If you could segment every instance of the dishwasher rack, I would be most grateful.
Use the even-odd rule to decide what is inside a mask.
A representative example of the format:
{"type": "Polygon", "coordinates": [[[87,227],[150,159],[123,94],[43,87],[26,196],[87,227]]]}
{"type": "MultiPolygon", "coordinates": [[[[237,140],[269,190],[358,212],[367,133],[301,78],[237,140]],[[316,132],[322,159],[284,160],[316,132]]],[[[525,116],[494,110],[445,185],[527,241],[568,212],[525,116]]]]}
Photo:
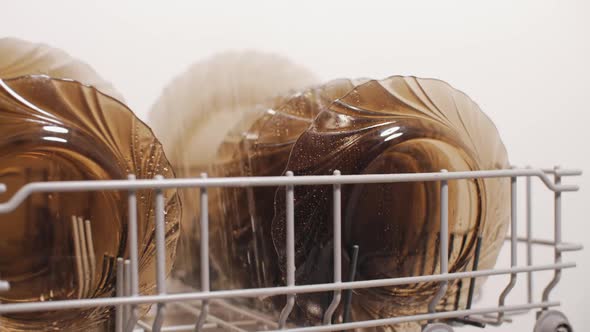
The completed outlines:
{"type": "MultiPolygon", "coordinates": [[[[338,331],[408,322],[429,322],[421,328],[423,332],[453,332],[453,326],[467,324],[483,327],[487,324],[500,325],[508,321],[511,314],[538,310],[534,332],[573,332],[565,314],[551,308],[560,306],[560,302],[548,300],[550,293],[558,283],[563,269],[576,267],[575,262],[562,262],[562,252],[581,250],[581,245],[562,241],[561,197],[563,192],[577,191],[579,186],[562,184],[561,177],[582,175],[580,170],[558,168],[548,169],[514,168],[509,169],[456,172],[448,172],[354,175],[342,175],[336,170],[333,175],[317,176],[295,176],[289,171],[286,176],[262,177],[207,178],[205,174],[200,178],[167,179],[157,176],[153,179],[137,179],[131,174],[127,180],[45,182],[30,183],[24,186],[7,201],[0,204],[0,214],[13,211],[32,194],[41,192],[126,191],[129,205],[128,236],[129,258],[117,258],[116,296],[107,298],[86,298],[56,301],[0,304],[0,314],[99,307],[116,307],[115,328],[117,332],[138,331],[176,331],[229,330],[233,331],[262,330],[279,330],[295,332],[338,331]],[[208,234],[208,187],[244,187],[248,186],[286,186],[286,223],[287,285],[278,287],[210,291],[208,236],[203,236],[200,245],[202,290],[187,289],[174,293],[167,293],[165,273],[165,245],[164,188],[200,188],[200,234],[208,234]],[[439,274],[360,281],[343,281],[341,273],[341,186],[346,184],[410,182],[440,181],[440,205],[439,274]],[[511,204],[510,233],[506,240],[510,243],[511,267],[477,271],[478,249],[476,252],[472,271],[448,273],[448,181],[483,178],[510,178],[511,204]],[[334,279],[332,283],[295,286],[294,240],[294,185],[331,185],[334,199],[333,237],[334,279]],[[352,322],[348,321],[346,308],[353,289],[388,286],[438,281],[442,286],[430,303],[428,312],[413,315],[352,322]],[[156,275],[157,295],[140,295],[138,289],[137,190],[155,190],[156,275]],[[531,196],[531,180],[536,177],[540,179],[548,190],[554,192],[554,240],[532,239],[531,196]],[[293,326],[287,322],[294,305],[296,294],[333,291],[332,301],[325,313],[322,325],[302,327],[293,326]],[[511,279],[499,297],[497,306],[484,308],[471,308],[473,286],[477,277],[509,275],[511,279]],[[436,312],[436,305],[444,295],[449,281],[469,278],[471,285],[466,309],[436,312]],[[278,320],[252,309],[236,306],[225,299],[283,295],[288,298],[278,320]],[[517,237],[517,178],[526,178],[526,237],[517,237]],[[505,305],[505,298],[515,286],[518,274],[527,274],[527,302],[516,305],[505,305]],[[194,318],[191,324],[164,326],[165,306],[178,306],[194,318]],[[545,286],[540,302],[533,302],[532,275],[534,271],[554,271],[554,278],[545,286]],[[532,245],[543,245],[554,247],[554,263],[545,265],[532,265],[532,245]],[[138,317],[136,307],[143,304],[155,304],[150,320],[138,317]],[[527,265],[517,266],[517,247],[519,242],[525,242],[527,265]],[[344,317],[332,317],[342,301],[344,305],[344,317]],[[229,312],[240,319],[225,319],[215,314],[219,312],[229,312]]],[[[10,286],[7,281],[0,281],[0,291],[7,291],[10,286]]],[[[83,238],[92,235],[84,234],[84,224],[80,221],[79,230],[83,238]]],[[[7,188],[0,183],[0,193],[7,188]]]]}

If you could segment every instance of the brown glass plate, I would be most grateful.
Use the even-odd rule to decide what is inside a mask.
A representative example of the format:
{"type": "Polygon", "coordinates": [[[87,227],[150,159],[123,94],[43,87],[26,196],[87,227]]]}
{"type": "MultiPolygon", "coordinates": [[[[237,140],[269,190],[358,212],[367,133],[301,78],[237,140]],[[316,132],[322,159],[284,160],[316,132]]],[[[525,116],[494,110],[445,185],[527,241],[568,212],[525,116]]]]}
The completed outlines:
{"type": "MultiPolygon", "coordinates": [[[[440,80],[394,76],[383,80],[341,80],[277,97],[233,115],[230,121],[217,121],[218,131],[225,134],[220,145],[215,140],[216,156],[197,161],[193,156],[200,152],[190,140],[181,140],[169,147],[177,152],[177,169],[192,176],[208,170],[210,176],[279,176],[290,170],[297,175],[330,175],[337,169],[346,174],[404,173],[501,169],[509,167],[507,153],[493,123],[468,96],[440,80]]],[[[440,184],[434,182],[349,185],[342,187],[343,249],[343,275],[348,276],[349,251],[354,244],[360,246],[357,280],[411,276],[438,273],[439,194],[440,184]]],[[[209,210],[212,275],[215,289],[277,286],[285,284],[285,195],[283,187],[259,187],[255,188],[210,188],[209,193],[209,210]]],[[[450,272],[471,270],[478,235],[482,237],[480,269],[493,267],[504,238],[509,218],[509,187],[506,179],[449,181],[450,272]]],[[[332,194],[330,186],[303,186],[295,188],[296,285],[332,282],[332,194]]],[[[423,313],[438,288],[438,283],[427,283],[354,291],[351,318],[357,320],[423,313]]],[[[302,324],[318,323],[331,300],[331,293],[297,295],[297,307],[290,317],[302,324]]],[[[445,308],[464,308],[469,284],[466,280],[462,285],[452,282],[440,305],[445,308]]],[[[215,110],[217,96],[248,94],[231,85],[209,93],[211,101],[191,106],[168,99],[170,108],[197,107],[204,111],[215,110]]],[[[198,205],[194,203],[183,217],[191,228],[192,246],[198,246],[198,205]]],[[[194,263],[195,269],[186,271],[185,279],[199,286],[198,251],[188,249],[182,259],[194,263]]],[[[205,137],[207,129],[188,124],[191,130],[184,136],[205,137]]],[[[281,295],[275,302],[276,311],[280,310],[285,297],[281,295]]],[[[195,191],[192,201],[199,202],[195,191]]],[[[198,145],[209,142],[200,138],[198,145]]],[[[406,326],[410,331],[420,326],[406,326]]],[[[194,115],[185,118],[189,123],[194,115]]]]}
{"type": "MultiPolygon", "coordinates": [[[[150,111],[150,124],[163,144],[166,154],[179,177],[200,177],[202,172],[209,172],[211,177],[222,174],[210,168],[214,164],[234,162],[232,154],[217,154],[221,144],[226,144],[231,130],[238,130],[237,127],[246,128],[250,121],[256,121],[260,110],[274,103],[274,99],[291,91],[301,90],[316,83],[314,76],[306,69],[281,56],[253,51],[225,52],[194,64],[165,87],[150,111]]],[[[179,189],[183,201],[191,204],[183,204],[182,237],[175,269],[184,280],[190,282],[191,276],[199,276],[200,263],[198,259],[199,245],[199,193],[197,188],[179,189]]],[[[225,264],[227,254],[221,254],[227,245],[225,241],[210,241],[211,250],[221,255],[211,256],[212,274],[217,281],[226,277],[219,273],[220,264],[225,264]]],[[[217,234],[222,233],[221,223],[211,223],[212,238],[217,238],[217,234]]],[[[212,188],[209,192],[209,201],[217,201],[218,190],[212,188]]],[[[215,282],[213,287],[223,287],[228,285],[223,282],[215,282]]],[[[196,282],[194,286],[198,287],[198,280],[192,280],[196,282]]]]}
{"type": "MultiPolygon", "coordinates": [[[[367,82],[356,87],[321,111],[293,146],[285,170],[291,170],[297,175],[328,175],[337,169],[345,174],[405,173],[499,169],[509,167],[506,150],[493,123],[468,96],[440,80],[395,76],[384,80],[367,82]]],[[[355,244],[360,247],[356,280],[400,277],[438,273],[439,191],[440,185],[436,182],[348,185],[342,188],[343,250],[347,253],[355,244]]],[[[493,267],[504,238],[509,218],[509,187],[506,179],[480,179],[449,182],[449,222],[451,249],[449,271],[456,272],[471,268],[477,236],[483,237],[479,268],[484,269],[493,267]]],[[[332,192],[329,186],[300,186],[295,189],[296,252],[297,284],[323,283],[332,281],[332,225],[332,192]]],[[[355,290],[352,313],[355,320],[423,312],[438,287],[438,283],[355,290]]],[[[279,189],[275,198],[272,237],[281,269],[284,274],[285,258],[285,229],[284,190],[279,189]]],[[[319,321],[331,298],[331,294],[297,296],[298,305],[308,320],[319,321]]],[[[456,301],[465,301],[466,290],[460,299],[455,299],[458,284],[453,281],[442,306],[454,307],[456,301]]],[[[349,256],[345,254],[343,265],[346,269],[349,256]]]]}
{"type": "MultiPolygon", "coordinates": [[[[328,175],[337,169],[347,174],[404,173],[498,169],[508,167],[507,154],[494,125],[469,97],[440,80],[396,76],[380,81],[357,81],[339,80],[276,100],[275,105],[243,116],[241,124],[231,130],[218,151],[218,159],[212,166],[212,176],[259,176],[282,175],[288,169],[298,175],[328,175]]],[[[348,252],[354,244],[360,246],[359,263],[356,279],[361,280],[433,274],[438,272],[439,184],[434,182],[343,186],[342,193],[344,275],[348,275],[348,252]]],[[[214,192],[210,216],[218,245],[212,253],[226,285],[233,287],[275,286],[285,284],[285,189],[273,187],[261,188],[224,188],[214,192]]],[[[451,243],[450,272],[471,270],[477,236],[483,237],[479,268],[492,268],[508,225],[509,201],[507,180],[488,179],[465,181],[450,181],[449,200],[451,243]]],[[[296,284],[328,283],[332,281],[332,195],[330,186],[301,186],[295,188],[296,284]]],[[[357,320],[423,312],[438,288],[436,282],[356,291],[353,298],[352,317],[357,320]]],[[[297,296],[297,315],[304,322],[319,322],[331,299],[331,293],[297,296]]],[[[442,302],[444,307],[464,306],[466,300],[468,283],[463,284],[458,298],[459,285],[454,281],[442,302]]]]}
{"type": "Polygon", "coordinates": [[[121,101],[125,101],[120,93],[115,90],[111,83],[105,80],[88,64],[73,57],[64,51],[48,45],[39,43],[34,43],[14,38],[0,38],[0,78],[4,79],[24,76],[41,74],[56,78],[72,79],[87,85],[94,86],[100,91],[121,101]]]}
{"type": "MultiPolygon", "coordinates": [[[[6,184],[8,191],[0,195],[0,201],[6,201],[26,183],[37,181],[55,181],[125,179],[132,173],[138,178],[152,178],[158,174],[171,179],[174,175],[160,144],[149,128],[134,115],[125,105],[93,88],[71,80],[55,79],[45,76],[27,76],[0,81],[0,183],[6,184]]],[[[0,276],[11,283],[11,291],[0,293],[0,302],[7,303],[113,296],[115,281],[115,261],[117,257],[127,257],[127,205],[126,192],[99,191],[91,192],[34,194],[13,212],[0,216],[0,276]],[[79,255],[75,240],[86,233],[74,227],[73,217],[88,220],[93,240],[95,263],[83,266],[84,282],[80,282],[79,255]]],[[[70,331],[83,329],[104,323],[113,308],[100,308],[80,311],[75,310],[43,313],[4,315],[0,317],[1,327],[17,330],[43,330],[49,326],[70,331]]],[[[153,293],[155,280],[154,263],[154,196],[151,190],[138,191],[139,284],[141,293],[153,293]]],[[[166,223],[167,269],[171,269],[179,233],[180,203],[175,190],[166,190],[166,223]]]]}

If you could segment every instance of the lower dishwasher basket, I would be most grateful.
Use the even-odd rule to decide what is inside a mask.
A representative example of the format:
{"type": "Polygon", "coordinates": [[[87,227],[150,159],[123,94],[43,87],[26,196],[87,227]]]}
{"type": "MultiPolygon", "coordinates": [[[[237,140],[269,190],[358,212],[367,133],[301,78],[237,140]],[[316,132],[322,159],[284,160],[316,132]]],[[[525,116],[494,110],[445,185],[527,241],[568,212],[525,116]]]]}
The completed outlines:
{"type": "MultiPolygon", "coordinates": [[[[0,314],[98,307],[116,307],[115,332],[142,331],[202,331],[229,330],[233,331],[278,330],[307,332],[320,331],[338,331],[414,322],[427,322],[422,328],[423,332],[449,332],[455,326],[467,324],[482,327],[509,322],[512,314],[538,310],[534,332],[569,332],[573,331],[565,315],[551,308],[558,307],[561,303],[549,300],[550,293],[559,281],[563,269],[576,267],[574,262],[562,262],[562,252],[581,250],[581,245],[563,242],[561,236],[561,192],[578,191],[578,186],[561,184],[561,177],[582,175],[580,170],[554,169],[513,168],[508,170],[497,170],[400,174],[341,175],[336,170],[334,176],[293,176],[259,177],[168,179],[136,179],[132,176],[125,180],[58,182],[39,182],[26,184],[8,201],[0,204],[0,214],[13,211],[30,195],[37,192],[96,191],[112,190],[127,191],[130,212],[136,210],[136,189],[156,190],[155,200],[163,200],[162,189],[195,187],[201,190],[201,205],[207,207],[207,187],[286,186],[287,230],[287,286],[211,291],[209,285],[208,239],[201,240],[202,289],[198,291],[179,285],[179,292],[166,293],[165,267],[164,220],[163,204],[156,204],[156,252],[157,295],[139,295],[137,289],[138,264],[137,254],[117,260],[117,293],[116,297],[37,302],[0,304],[0,314]],[[410,277],[342,282],[341,272],[341,222],[339,213],[335,213],[333,222],[334,244],[334,280],[331,284],[295,285],[293,187],[300,185],[333,185],[334,211],[340,211],[340,192],[342,184],[412,182],[416,181],[437,181],[441,183],[441,207],[439,251],[440,273],[410,277]],[[479,178],[511,178],[511,231],[507,240],[510,244],[511,268],[477,270],[477,250],[472,271],[448,273],[448,181],[479,178]],[[442,286],[429,305],[429,311],[413,315],[352,322],[348,321],[347,309],[353,289],[419,283],[424,282],[440,282],[442,286]],[[533,239],[531,235],[531,180],[534,176],[539,178],[554,195],[554,240],[533,239]],[[287,323],[287,319],[293,308],[296,294],[308,293],[331,291],[335,294],[324,316],[324,325],[300,327],[287,323]],[[472,308],[473,286],[477,277],[509,275],[510,281],[498,298],[498,306],[483,308],[472,308]],[[449,280],[470,279],[470,290],[466,309],[436,312],[436,305],[443,296],[449,280]],[[227,299],[283,295],[288,298],[278,318],[235,304],[227,299]],[[525,177],[527,212],[526,221],[527,237],[518,237],[516,231],[516,184],[519,177],[525,177]],[[528,299],[524,304],[506,305],[504,300],[514,287],[518,274],[527,274],[528,299]],[[532,300],[532,272],[554,270],[554,277],[544,289],[539,303],[532,300]],[[535,244],[554,247],[554,263],[546,265],[532,265],[532,249],[535,244]],[[165,309],[174,306],[179,307],[186,317],[192,317],[189,324],[164,324],[165,316],[171,313],[165,309]],[[521,267],[516,264],[518,242],[526,243],[527,264],[521,267]],[[138,319],[135,308],[143,304],[157,304],[146,318],[138,319]],[[344,305],[344,314],[333,322],[333,315],[341,301],[344,305]]],[[[129,252],[137,252],[137,232],[129,231],[128,236],[129,252]]],[[[129,213],[128,230],[137,230],[136,213],[129,213]]],[[[201,234],[208,234],[208,219],[206,213],[200,222],[201,234]]],[[[0,280],[0,291],[9,290],[10,283],[0,280]]],[[[0,192],[7,189],[0,183],[0,192]]]]}

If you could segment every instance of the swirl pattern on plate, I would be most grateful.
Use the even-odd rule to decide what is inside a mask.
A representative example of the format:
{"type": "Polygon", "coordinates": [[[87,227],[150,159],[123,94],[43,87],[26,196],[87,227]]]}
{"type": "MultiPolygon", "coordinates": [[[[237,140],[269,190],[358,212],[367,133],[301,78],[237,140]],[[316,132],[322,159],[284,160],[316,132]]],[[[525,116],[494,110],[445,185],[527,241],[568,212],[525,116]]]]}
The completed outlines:
{"type": "MultiPolygon", "coordinates": [[[[213,165],[213,176],[277,176],[290,169],[297,175],[328,175],[337,169],[345,174],[402,173],[496,169],[508,167],[507,154],[494,125],[470,98],[440,80],[395,76],[384,80],[339,80],[277,99],[272,107],[258,109],[243,115],[237,126],[227,134],[218,152],[218,162],[213,165]]],[[[439,184],[434,182],[342,186],[343,253],[355,244],[360,246],[357,280],[408,276],[438,273],[439,184]]],[[[283,285],[285,276],[285,189],[274,187],[215,189],[210,210],[211,221],[220,231],[212,235],[220,243],[218,269],[231,287],[253,287],[283,285]]],[[[508,221],[508,188],[506,180],[487,179],[467,181],[451,181],[449,185],[449,215],[451,238],[450,271],[470,270],[477,236],[483,235],[480,268],[493,266],[505,234],[508,221]]],[[[296,285],[332,282],[332,195],[330,186],[301,186],[295,188],[296,285]]],[[[355,320],[423,312],[439,285],[434,283],[355,291],[352,314],[355,320]]],[[[298,311],[294,316],[304,322],[319,322],[331,299],[331,293],[318,294],[301,294],[297,296],[298,311]]],[[[455,298],[459,285],[453,282],[442,304],[448,307],[465,304],[468,283],[464,283],[460,299],[455,298]]],[[[349,257],[345,253],[343,264],[346,276],[349,257]]],[[[403,327],[409,330],[419,328],[415,325],[403,327]]],[[[275,302],[281,307],[283,297],[275,302]]]]}
{"type": "MultiPolygon", "coordinates": [[[[214,121],[210,114],[183,136],[200,138],[195,141],[186,139],[171,147],[179,152],[179,167],[193,176],[208,169],[210,176],[278,176],[289,170],[298,175],[328,175],[337,169],[346,174],[402,173],[499,169],[509,167],[506,150],[493,123],[468,96],[440,80],[395,76],[382,80],[338,80],[277,97],[269,94],[267,102],[233,113],[228,121],[214,121]],[[201,151],[192,147],[210,143],[206,160],[196,160],[193,155],[201,151]],[[211,142],[203,139],[213,128],[220,128],[211,142]]],[[[343,276],[348,275],[348,250],[354,245],[360,245],[359,263],[356,280],[409,276],[438,273],[439,194],[440,184],[433,182],[388,184],[348,185],[342,187],[343,247],[343,276]]],[[[210,249],[212,276],[215,288],[271,287],[285,284],[285,188],[270,187],[240,188],[209,188],[210,249]]],[[[483,237],[480,265],[482,269],[493,267],[505,234],[509,216],[509,188],[507,179],[449,181],[450,272],[471,270],[477,236],[483,237]]],[[[332,282],[332,194],[330,186],[301,186],[295,188],[296,285],[332,282]]],[[[436,283],[356,290],[352,305],[352,319],[360,320],[423,312],[439,287],[436,283]]],[[[316,294],[298,294],[296,311],[289,317],[301,324],[318,323],[331,301],[331,293],[316,294]]],[[[468,283],[452,282],[440,306],[446,308],[465,305],[468,283]]],[[[239,86],[230,85],[214,92],[199,91],[211,101],[194,105],[203,113],[216,109],[215,97],[244,94],[239,86]]],[[[184,215],[190,225],[198,225],[199,213],[197,208],[184,215]]],[[[401,327],[402,331],[419,331],[420,325],[413,323],[401,327]]],[[[275,308],[281,310],[285,296],[273,298],[275,308]]],[[[199,273],[188,271],[194,282],[198,285],[199,273]]],[[[189,254],[187,258],[198,263],[198,257],[189,254]]],[[[381,328],[385,330],[400,330],[398,326],[381,328]]],[[[203,114],[190,114],[189,121],[203,114]]]]}
{"type": "MultiPolygon", "coordinates": [[[[379,81],[369,81],[356,87],[321,111],[293,146],[285,170],[291,170],[297,175],[327,175],[338,169],[344,174],[402,173],[496,169],[509,167],[506,151],[492,122],[468,96],[439,80],[395,76],[379,81]]],[[[357,280],[387,278],[430,274],[438,272],[439,192],[440,184],[436,182],[348,185],[342,187],[342,210],[343,252],[355,245],[360,245],[357,280]]],[[[479,267],[484,270],[493,266],[504,238],[509,218],[509,187],[506,178],[449,181],[450,273],[470,269],[477,235],[483,238],[479,267]]],[[[295,188],[296,284],[329,283],[332,279],[332,192],[330,186],[301,186],[295,188]]],[[[355,290],[352,313],[355,320],[423,312],[438,287],[437,282],[423,284],[355,290]]],[[[284,190],[279,190],[275,197],[275,211],[272,223],[272,236],[280,267],[285,267],[285,229],[284,190]]],[[[331,299],[331,294],[299,295],[297,301],[307,320],[319,321],[331,299]]],[[[453,282],[443,302],[443,306],[453,307],[458,283],[453,282]]],[[[345,253],[343,267],[347,267],[348,257],[345,253]]],[[[462,292],[461,306],[467,292],[462,292]]]]}
{"type": "MultiPolygon", "coordinates": [[[[44,76],[26,76],[14,79],[0,80],[0,182],[7,185],[7,192],[0,195],[0,201],[5,201],[26,183],[36,181],[125,179],[131,172],[138,178],[153,178],[157,173],[171,179],[174,175],[159,143],[149,128],[143,123],[123,104],[91,87],[69,80],[55,79],[44,76]]],[[[112,296],[115,283],[115,261],[117,257],[127,257],[127,192],[107,191],[70,193],[40,193],[32,195],[15,211],[0,216],[0,275],[11,283],[11,290],[0,294],[0,301],[6,303],[112,296]],[[90,221],[96,262],[94,268],[83,269],[83,279],[78,279],[80,272],[77,268],[76,232],[71,221],[72,217],[79,217],[90,221]]],[[[0,325],[11,330],[41,330],[53,326],[70,331],[81,330],[104,323],[112,308],[100,308],[79,311],[75,310],[29,314],[4,315],[0,317],[0,325]]],[[[154,196],[152,190],[138,190],[139,285],[141,293],[152,293],[155,287],[154,232],[154,196]]],[[[176,190],[165,190],[167,266],[169,272],[174,258],[179,229],[180,203],[176,190]]]]}

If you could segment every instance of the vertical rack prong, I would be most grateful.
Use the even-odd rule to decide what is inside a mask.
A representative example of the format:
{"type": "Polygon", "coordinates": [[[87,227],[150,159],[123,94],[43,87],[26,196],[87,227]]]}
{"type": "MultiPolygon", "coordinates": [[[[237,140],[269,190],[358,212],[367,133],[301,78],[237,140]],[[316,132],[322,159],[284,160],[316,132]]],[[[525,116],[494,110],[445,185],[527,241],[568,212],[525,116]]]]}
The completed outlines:
{"type": "Polygon", "coordinates": [[[92,229],[90,220],[86,219],[84,223],[86,239],[87,250],[90,270],[89,285],[91,287],[95,286],[94,285],[96,270],[96,261],[94,245],[93,240],[92,229]]]}
{"type": "MultiPolygon", "coordinates": [[[[440,274],[448,274],[448,241],[449,237],[448,224],[448,180],[440,180],[440,230],[439,237],[440,235],[439,244],[440,274]]],[[[446,293],[448,286],[448,281],[441,281],[438,291],[430,302],[428,308],[430,313],[436,312],[436,306],[446,293]]],[[[444,169],[440,172],[445,173],[448,171],[444,169]]]]}
{"type": "MultiPolygon", "coordinates": [[[[562,239],[561,232],[561,191],[554,191],[554,241],[555,245],[554,258],[554,263],[556,264],[561,263],[561,251],[557,249],[557,245],[561,244],[562,239]]],[[[542,295],[542,301],[548,301],[549,295],[552,290],[558,283],[561,277],[561,269],[555,269],[554,276],[550,282],[545,288],[542,295]]],[[[558,171],[560,167],[555,165],[554,169],[555,171],[554,180],[556,185],[561,185],[561,176],[558,171]]]]}
{"type": "MultiPolygon", "coordinates": [[[[157,291],[159,295],[166,295],[166,278],[165,274],[166,270],[165,235],[165,208],[164,195],[162,189],[155,189],[155,228],[156,250],[156,281],[157,291]]],[[[157,305],[155,318],[153,322],[152,329],[153,332],[160,332],[164,321],[164,316],[165,304],[158,301],[157,305]]],[[[155,180],[164,180],[163,176],[159,175],[155,176],[155,180]]]]}
{"type": "MultiPolygon", "coordinates": [[[[342,318],[343,323],[347,323],[350,319],[350,315],[352,298],[353,290],[349,289],[344,292],[343,316],[343,320],[342,318]]],[[[351,254],[352,258],[351,257],[350,269],[349,280],[350,282],[355,281],[358,258],[359,250],[359,245],[353,245],[351,254]]]]}
{"type": "MultiPolygon", "coordinates": [[[[123,315],[124,319],[123,324],[124,325],[123,330],[127,332],[132,331],[135,324],[135,317],[137,316],[133,305],[125,305],[124,313],[123,315]]],[[[124,287],[124,295],[127,297],[132,296],[132,292],[131,290],[132,286],[132,281],[131,264],[130,260],[124,260],[124,280],[125,278],[124,287]]]]}
{"type": "MultiPolygon", "coordinates": [[[[477,271],[478,269],[479,260],[483,238],[481,234],[477,238],[477,239],[474,258],[472,266],[472,271],[477,271]]],[[[467,310],[471,309],[476,282],[476,279],[477,278],[473,277],[469,279],[468,295],[467,299],[466,308],[467,310]]]]}
{"type": "MultiPolygon", "coordinates": [[[[455,242],[455,233],[450,232],[449,236],[449,240],[448,257],[448,261],[450,262],[453,255],[455,242]]],[[[453,287],[455,284],[455,282],[459,282],[461,280],[451,280],[453,281],[449,281],[449,286],[446,287],[453,287]]],[[[445,306],[453,300],[449,297],[445,298],[444,303],[445,306]]],[[[460,294],[460,291],[456,292],[460,294]]]]}
{"type": "Polygon", "coordinates": [[[81,249],[81,257],[83,273],[84,287],[83,285],[82,297],[85,298],[88,296],[89,287],[90,283],[90,269],[88,259],[88,254],[87,247],[85,230],[83,218],[77,216],[78,229],[79,235],[78,239],[79,241],[79,245],[81,249]]]}
{"type": "MultiPolygon", "coordinates": [[[[526,180],[526,250],[527,248],[526,255],[527,266],[532,266],[533,262],[532,255],[533,255],[532,250],[532,198],[532,188],[531,177],[527,175],[526,180]]],[[[533,272],[527,272],[527,297],[528,303],[533,303],[533,272]]],[[[527,166],[527,170],[531,168],[530,166],[527,166]]]]}
{"type": "MultiPolygon", "coordinates": [[[[138,278],[138,238],[137,215],[137,199],[135,190],[128,190],[128,241],[129,263],[129,274],[130,282],[129,296],[137,296],[139,293],[138,278]]],[[[135,305],[130,305],[128,320],[126,323],[126,330],[131,332],[136,322],[137,318],[135,305]]],[[[128,174],[128,181],[133,181],[137,178],[132,174],[128,174]]]]}
{"type": "MultiPolygon", "coordinates": [[[[137,199],[135,190],[128,190],[128,248],[129,254],[131,283],[130,287],[130,295],[138,295],[138,245],[137,212],[137,199]]],[[[127,179],[131,181],[136,179],[134,174],[130,174],[127,179]]]]}
{"type": "MultiPolygon", "coordinates": [[[[517,247],[518,243],[517,224],[517,177],[512,176],[511,179],[510,193],[511,201],[510,207],[511,211],[510,226],[510,236],[511,242],[510,246],[511,260],[511,267],[517,267],[517,247]]],[[[502,308],[505,304],[505,300],[507,296],[514,287],[516,282],[517,277],[517,273],[511,273],[509,283],[500,295],[499,300],[499,307],[502,308]]],[[[502,323],[504,316],[504,312],[500,311],[498,314],[498,323],[502,323]]]]}
{"type": "Polygon", "coordinates": [[[455,234],[453,233],[451,233],[449,239],[449,244],[448,259],[450,260],[452,256],[454,249],[455,238],[455,234]]]}
{"type": "MultiPolygon", "coordinates": [[[[334,283],[337,284],[341,283],[342,279],[341,272],[342,272],[341,265],[341,185],[337,183],[333,185],[333,265],[334,283]]],[[[340,302],[341,298],[341,290],[334,290],[333,298],[323,317],[323,325],[329,325],[332,323],[332,317],[340,302]]],[[[336,170],[332,173],[336,176],[340,176],[340,170],[336,170]]]]}
{"type": "MultiPolygon", "coordinates": [[[[286,249],[287,261],[286,270],[287,274],[286,276],[287,286],[290,287],[295,286],[295,271],[296,267],[295,264],[294,231],[294,185],[286,185],[286,249]]],[[[286,303],[281,312],[279,319],[279,328],[284,330],[288,318],[295,304],[295,294],[288,294],[286,303]]],[[[285,176],[293,177],[293,171],[287,171],[285,176]]]]}
{"type": "Polygon", "coordinates": [[[455,295],[455,299],[454,308],[455,311],[459,310],[460,303],[461,297],[461,290],[463,286],[463,281],[462,279],[458,279],[457,284],[457,291],[455,295]]]}
{"type": "MultiPolygon", "coordinates": [[[[209,231],[208,194],[207,187],[200,187],[200,233],[201,239],[200,244],[201,284],[202,292],[210,292],[210,277],[209,254],[209,231]]],[[[195,331],[197,332],[201,330],[207,319],[209,307],[209,300],[203,300],[202,303],[201,312],[195,325],[195,331]]],[[[207,179],[207,174],[202,172],[201,176],[203,179],[207,179]]]]}
{"type": "MultiPolygon", "coordinates": [[[[122,297],[126,296],[124,288],[125,281],[124,270],[124,263],[123,258],[118,257],[116,261],[117,266],[116,275],[116,297],[122,297]]],[[[115,309],[116,310],[115,327],[115,332],[123,332],[123,323],[126,318],[124,315],[125,305],[117,305],[115,309]]]]}
{"type": "Polygon", "coordinates": [[[73,238],[75,258],[75,263],[77,271],[78,280],[77,298],[80,299],[83,297],[84,283],[84,278],[83,273],[84,273],[82,265],[82,253],[79,239],[80,235],[80,231],[78,225],[77,217],[72,214],[71,220],[72,224],[73,238]]]}

